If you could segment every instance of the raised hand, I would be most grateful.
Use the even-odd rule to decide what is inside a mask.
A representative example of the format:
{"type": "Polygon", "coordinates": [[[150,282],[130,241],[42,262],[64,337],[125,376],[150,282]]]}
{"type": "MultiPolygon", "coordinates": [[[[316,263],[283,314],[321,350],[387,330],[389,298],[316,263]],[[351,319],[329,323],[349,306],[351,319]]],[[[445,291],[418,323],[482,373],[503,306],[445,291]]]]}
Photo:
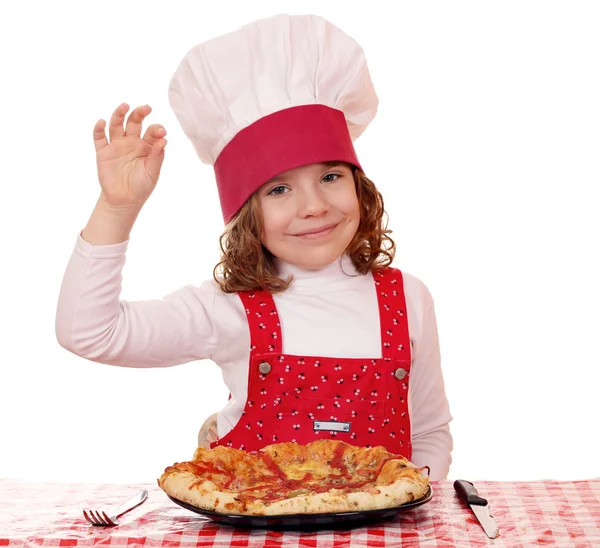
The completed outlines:
{"type": "Polygon", "coordinates": [[[164,150],[167,143],[165,138],[166,130],[159,124],[150,125],[141,138],[142,122],[152,110],[149,105],[140,106],[134,109],[128,117],[125,127],[123,125],[129,106],[124,102],[113,112],[109,125],[109,141],[106,136],[105,129],[106,122],[101,118],[94,126],[93,136],[96,152],[98,176],[102,191],[102,198],[107,205],[117,208],[141,208],[154,189],[159,177],[164,157],[164,150]]]}

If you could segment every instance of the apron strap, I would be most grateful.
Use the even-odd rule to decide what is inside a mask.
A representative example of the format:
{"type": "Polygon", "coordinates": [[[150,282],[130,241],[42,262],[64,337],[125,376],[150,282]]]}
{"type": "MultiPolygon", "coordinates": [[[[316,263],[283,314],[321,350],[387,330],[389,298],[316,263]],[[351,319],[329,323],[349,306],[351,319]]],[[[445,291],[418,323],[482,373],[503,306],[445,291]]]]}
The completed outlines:
{"type": "Polygon", "coordinates": [[[243,304],[246,314],[250,331],[251,351],[251,356],[255,353],[282,353],[282,343],[281,328],[278,313],[272,295],[268,292],[264,290],[247,292],[239,292],[238,294],[243,304]]]}
{"type": "Polygon", "coordinates": [[[409,368],[411,363],[411,349],[402,272],[395,268],[387,268],[373,274],[375,281],[379,308],[382,348],[382,357],[388,361],[392,360],[402,362],[409,368]]]}

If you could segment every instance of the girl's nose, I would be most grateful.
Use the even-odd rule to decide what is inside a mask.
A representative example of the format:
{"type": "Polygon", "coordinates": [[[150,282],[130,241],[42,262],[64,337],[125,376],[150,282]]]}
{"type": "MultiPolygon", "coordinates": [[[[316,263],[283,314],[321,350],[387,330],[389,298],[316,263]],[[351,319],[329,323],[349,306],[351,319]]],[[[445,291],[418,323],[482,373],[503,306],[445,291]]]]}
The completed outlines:
{"type": "Polygon", "coordinates": [[[329,210],[329,204],[320,188],[310,186],[302,189],[298,194],[298,216],[303,217],[320,216],[329,210]]]}

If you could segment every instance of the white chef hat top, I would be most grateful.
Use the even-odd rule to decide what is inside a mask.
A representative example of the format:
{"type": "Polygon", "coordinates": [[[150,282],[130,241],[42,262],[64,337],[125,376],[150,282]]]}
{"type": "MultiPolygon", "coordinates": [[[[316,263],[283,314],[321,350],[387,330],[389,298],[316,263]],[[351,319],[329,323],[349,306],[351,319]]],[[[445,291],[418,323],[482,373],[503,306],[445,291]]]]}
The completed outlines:
{"type": "Polygon", "coordinates": [[[169,101],[185,133],[191,141],[201,161],[214,166],[224,219],[228,222],[257,188],[282,171],[315,162],[345,161],[360,167],[351,141],[359,137],[376,114],[378,101],[369,73],[363,51],[357,42],[324,18],[316,15],[290,15],[282,14],[247,24],[236,31],[209,40],[193,47],[181,61],[169,84],[169,101]]]}

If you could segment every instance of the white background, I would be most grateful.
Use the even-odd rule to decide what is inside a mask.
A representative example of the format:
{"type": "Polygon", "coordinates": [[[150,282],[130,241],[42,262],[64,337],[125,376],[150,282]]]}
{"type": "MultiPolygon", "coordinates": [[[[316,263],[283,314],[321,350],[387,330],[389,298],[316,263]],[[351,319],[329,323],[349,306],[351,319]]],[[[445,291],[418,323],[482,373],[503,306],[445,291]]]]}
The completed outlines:
{"type": "Polygon", "coordinates": [[[449,476],[480,480],[580,479],[600,476],[598,433],[600,389],[599,186],[600,178],[600,5],[595,2],[380,2],[288,1],[260,2],[25,2],[1,7],[0,198],[1,269],[0,477],[87,482],[154,482],[168,464],[191,457],[200,423],[225,404],[228,393],[215,363],[195,362],[172,368],[139,370],[95,364],[70,354],[55,342],[54,314],[62,276],[79,231],[84,227],[99,192],[91,130],[98,118],[108,119],[119,102],[154,107],[148,122],[165,125],[169,142],[159,185],[132,230],[121,297],[129,300],[159,298],[186,284],[209,279],[218,255],[217,240],[223,226],[211,167],[201,164],[168,106],[167,83],[184,54],[196,44],[256,19],[282,12],[322,14],[357,39],[364,49],[380,100],[379,115],[355,145],[363,166],[383,193],[398,249],[396,266],[423,279],[435,299],[446,387],[453,415],[454,460],[449,476]]]}

